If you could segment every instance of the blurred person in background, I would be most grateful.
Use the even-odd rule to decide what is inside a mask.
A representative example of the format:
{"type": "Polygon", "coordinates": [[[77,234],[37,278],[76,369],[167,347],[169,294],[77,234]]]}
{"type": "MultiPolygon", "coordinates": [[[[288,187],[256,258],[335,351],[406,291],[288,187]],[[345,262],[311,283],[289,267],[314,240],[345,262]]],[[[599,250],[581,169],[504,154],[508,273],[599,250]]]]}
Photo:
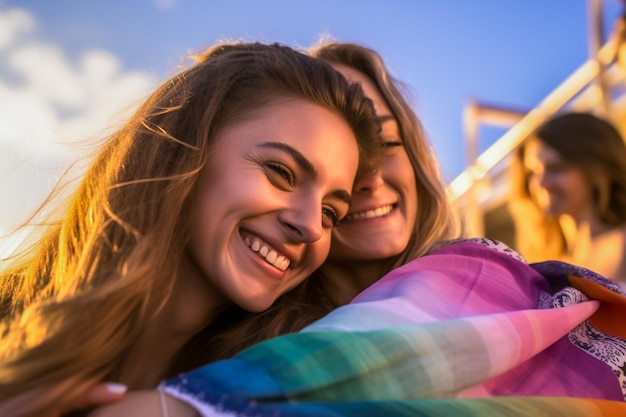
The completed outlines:
{"type": "Polygon", "coordinates": [[[623,138],[613,124],[590,113],[567,113],[556,116],[542,124],[519,148],[512,163],[515,195],[511,205],[516,231],[516,248],[531,262],[557,259],[588,268],[608,278],[626,283],[626,147],[623,138]]]}

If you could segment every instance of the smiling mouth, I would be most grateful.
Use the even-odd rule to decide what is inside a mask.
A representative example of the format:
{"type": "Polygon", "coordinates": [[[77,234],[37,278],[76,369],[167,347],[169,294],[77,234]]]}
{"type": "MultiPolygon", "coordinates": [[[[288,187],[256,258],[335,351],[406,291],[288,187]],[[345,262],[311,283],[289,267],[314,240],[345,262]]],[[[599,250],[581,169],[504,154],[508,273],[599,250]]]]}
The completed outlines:
{"type": "Polygon", "coordinates": [[[371,210],[364,211],[362,212],[352,213],[346,216],[342,223],[346,223],[350,222],[363,220],[367,220],[384,217],[390,213],[397,208],[397,204],[392,204],[384,206],[371,210]]]}
{"type": "Polygon", "coordinates": [[[266,243],[255,237],[246,236],[244,239],[245,244],[262,259],[274,267],[282,271],[287,271],[291,261],[283,255],[281,255],[274,249],[266,243]]]}

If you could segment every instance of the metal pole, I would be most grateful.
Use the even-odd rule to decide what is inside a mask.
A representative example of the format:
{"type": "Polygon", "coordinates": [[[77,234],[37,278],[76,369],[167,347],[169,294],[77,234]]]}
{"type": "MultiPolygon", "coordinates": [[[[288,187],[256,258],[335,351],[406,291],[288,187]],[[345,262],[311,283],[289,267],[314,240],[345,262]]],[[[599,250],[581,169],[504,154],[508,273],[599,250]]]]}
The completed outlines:
{"type": "Polygon", "coordinates": [[[609,91],[606,80],[606,67],[604,63],[600,62],[599,57],[600,50],[604,44],[603,0],[588,0],[587,4],[588,24],[589,28],[588,33],[588,43],[589,59],[594,60],[598,63],[599,69],[593,84],[597,90],[600,100],[600,109],[603,114],[610,118],[611,114],[611,103],[609,91]]]}

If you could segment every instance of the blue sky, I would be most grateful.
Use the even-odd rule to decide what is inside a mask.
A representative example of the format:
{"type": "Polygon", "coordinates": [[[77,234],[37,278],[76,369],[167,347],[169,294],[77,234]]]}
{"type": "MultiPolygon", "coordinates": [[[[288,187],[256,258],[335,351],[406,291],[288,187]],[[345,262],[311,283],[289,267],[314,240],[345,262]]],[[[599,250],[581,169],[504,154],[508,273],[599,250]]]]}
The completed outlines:
{"type": "MultiPolygon", "coordinates": [[[[18,222],[45,196],[63,170],[76,156],[88,139],[101,137],[107,126],[115,126],[138,99],[175,70],[175,66],[186,53],[224,38],[281,42],[293,46],[307,46],[323,34],[373,47],[381,53],[395,76],[409,85],[413,102],[438,155],[445,179],[451,180],[465,168],[461,110],[470,99],[529,110],[588,58],[588,31],[587,0],[253,0],[118,0],[96,1],[74,0],[0,0],[0,196],[0,230],[18,222]]],[[[605,31],[609,31],[622,6],[619,0],[604,0],[605,31]]],[[[480,148],[484,150],[493,138],[486,138],[480,148]]]]}

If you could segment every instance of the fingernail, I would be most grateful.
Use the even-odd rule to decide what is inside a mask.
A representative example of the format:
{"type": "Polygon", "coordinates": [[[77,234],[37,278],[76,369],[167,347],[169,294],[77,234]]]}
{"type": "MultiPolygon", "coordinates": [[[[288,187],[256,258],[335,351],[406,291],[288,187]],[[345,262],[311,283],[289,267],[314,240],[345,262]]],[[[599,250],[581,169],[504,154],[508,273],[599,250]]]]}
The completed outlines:
{"type": "Polygon", "coordinates": [[[107,383],[106,387],[108,391],[115,394],[119,394],[124,393],[127,391],[127,387],[125,384],[117,383],[107,383]]]}

